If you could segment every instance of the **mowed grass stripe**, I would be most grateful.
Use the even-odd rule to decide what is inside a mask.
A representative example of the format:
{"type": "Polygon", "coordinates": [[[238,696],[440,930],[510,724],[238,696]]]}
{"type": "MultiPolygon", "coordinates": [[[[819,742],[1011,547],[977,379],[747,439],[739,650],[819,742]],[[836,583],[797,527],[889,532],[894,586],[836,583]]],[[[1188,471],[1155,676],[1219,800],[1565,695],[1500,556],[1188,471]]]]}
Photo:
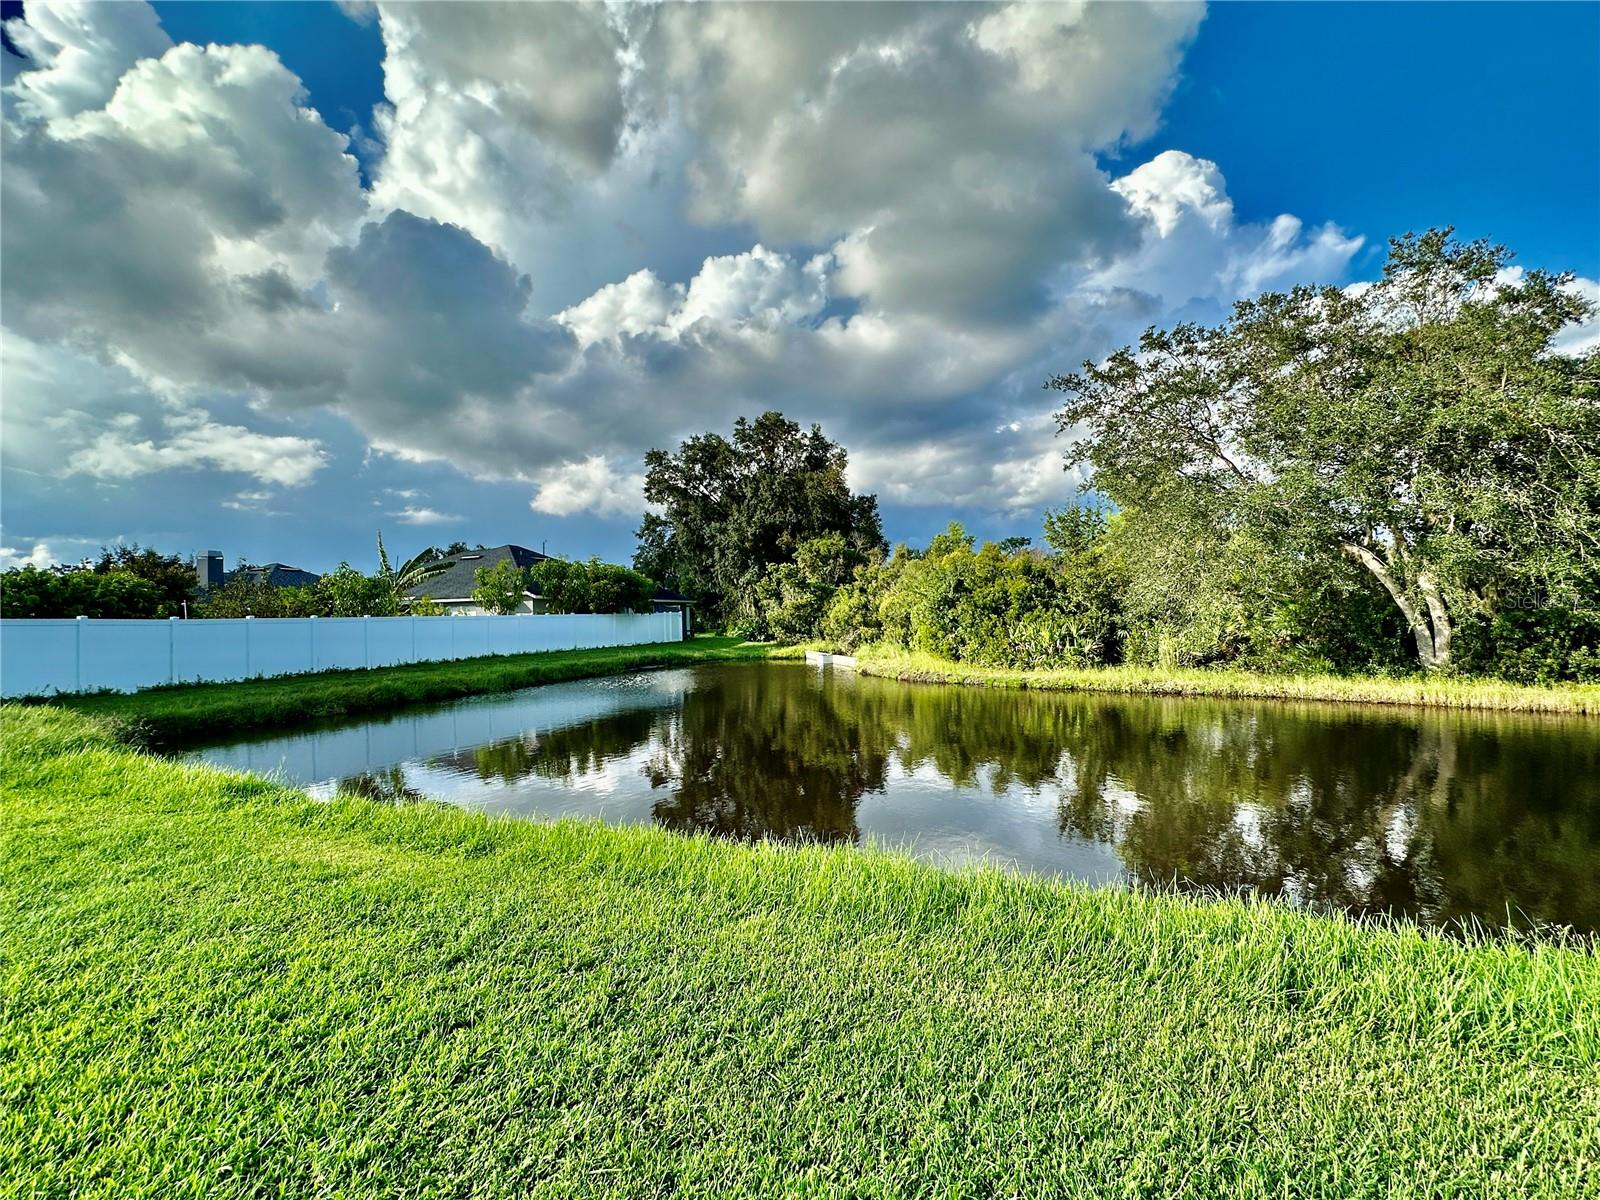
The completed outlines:
{"type": "Polygon", "coordinates": [[[986,871],[947,873],[881,853],[724,844],[641,829],[496,821],[438,805],[323,804],[263,780],[137,755],[80,713],[5,707],[0,916],[0,1195],[653,1196],[1580,1196],[1592,1194],[1600,1155],[1600,962],[1586,945],[1464,944],[1416,929],[1370,927],[1257,902],[1208,902],[1059,885],[986,871]]]}

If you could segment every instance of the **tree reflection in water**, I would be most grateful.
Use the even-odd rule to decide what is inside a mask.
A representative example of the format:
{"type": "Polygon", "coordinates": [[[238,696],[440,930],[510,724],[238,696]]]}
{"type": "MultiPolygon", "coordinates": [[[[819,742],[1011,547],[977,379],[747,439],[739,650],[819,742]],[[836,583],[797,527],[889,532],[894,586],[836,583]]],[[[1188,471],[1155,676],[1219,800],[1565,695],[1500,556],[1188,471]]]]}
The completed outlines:
{"type": "Polygon", "coordinates": [[[654,787],[653,818],[667,828],[745,839],[859,841],[858,808],[864,795],[884,792],[892,804],[910,776],[923,788],[908,810],[939,804],[930,787],[990,795],[998,808],[1035,795],[1054,802],[1059,837],[1113,846],[1130,879],[1152,886],[1257,891],[1347,911],[1397,913],[1435,922],[1474,916],[1492,924],[1548,922],[1600,930],[1600,730],[1593,721],[1271,703],[1070,695],[917,685],[770,664],[702,669],[679,705],[626,711],[562,729],[500,742],[451,756],[457,768],[509,783],[530,776],[570,783],[626,761],[654,787]]]}
{"type": "Polygon", "coordinates": [[[664,722],[645,772],[654,787],[671,789],[671,796],[654,804],[654,817],[662,826],[681,831],[701,831],[748,840],[779,839],[798,841],[856,842],[856,807],[864,793],[883,791],[896,736],[894,724],[872,711],[856,688],[828,686],[817,674],[800,669],[719,672],[693,691],[670,721],[664,722]]]}
{"type": "Polygon", "coordinates": [[[396,805],[423,801],[427,798],[423,793],[409,784],[402,765],[339,779],[335,787],[335,794],[339,796],[355,797],[380,803],[396,805]]]}
{"type": "Polygon", "coordinates": [[[1355,912],[1390,912],[1438,922],[1471,916],[1498,923],[1559,922],[1600,929],[1600,736],[1578,723],[1450,713],[1376,714],[1318,706],[1244,705],[1199,701],[1083,702],[1093,714],[1073,736],[1074,777],[1062,788],[1060,817],[1063,833],[1113,842],[1133,877],[1150,884],[1227,889],[1243,887],[1355,912]]]}
{"type": "Polygon", "coordinates": [[[459,770],[473,771],[483,780],[498,779],[508,784],[529,776],[564,782],[599,772],[609,761],[626,756],[650,739],[661,714],[656,708],[629,709],[570,725],[480,746],[434,760],[459,770]]]}

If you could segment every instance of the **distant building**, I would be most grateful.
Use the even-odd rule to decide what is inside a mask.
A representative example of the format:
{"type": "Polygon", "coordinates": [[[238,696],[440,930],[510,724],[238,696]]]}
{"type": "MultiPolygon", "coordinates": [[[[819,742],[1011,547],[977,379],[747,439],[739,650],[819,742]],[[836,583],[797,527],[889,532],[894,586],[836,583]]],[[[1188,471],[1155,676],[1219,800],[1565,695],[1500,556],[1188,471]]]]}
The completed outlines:
{"type": "Polygon", "coordinates": [[[245,565],[233,571],[225,571],[223,553],[219,550],[208,550],[194,557],[198,591],[204,593],[236,581],[279,587],[302,587],[316,585],[321,575],[279,562],[258,565],[245,565]]]}
{"type": "Polygon", "coordinates": [[[229,582],[238,581],[275,587],[307,587],[315,585],[321,578],[320,574],[304,570],[278,561],[260,565],[248,565],[229,573],[227,577],[229,582]]]}
{"type": "MultiPolygon", "coordinates": [[[[447,564],[444,570],[405,590],[407,599],[416,600],[425,596],[446,608],[451,615],[468,616],[488,615],[472,595],[477,585],[476,572],[482,569],[491,569],[505,561],[512,561],[523,571],[550,556],[518,545],[509,544],[490,548],[483,548],[447,556],[442,560],[447,564]]],[[[692,603],[688,598],[666,588],[659,588],[651,598],[652,611],[679,613],[685,638],[692,634],[692,603]]],[[[518,611],[526,613],[544,613],[550,611],[548,602],[534,590],[527,590],[518,611]]]]}
{"type": "Polygon", "coordinates": [[[659,587],[651,598],[653,612],[674,612],[679,613],[683,637],[687,639],[693,634],[692,603],[688,598],[666,587],[659,587]]]}
{"type": "Polygon", "coordinates": [[[213,588],[223,586],[226,574],[222,552],[218,550],[208,550],[201,554],[197,555],[195,560],[198,589],[203,593],[213,588]]]}
{"type": "MultiPolygon", "coordinates": [[[[426,596],[447,608],[451,614],[467,616],[487,615],[472,595],[477,586],[476,572],[481,569],[491,569],[508,559],[523,571],[550,556],[520,546],[509,544],[491,548],[483,548],[447,556],[440,560],[447,564],[443,571],[405,590],[406,599],[415,600],[426,596]]],[[[549,611],[543,599],[530,591],[526,591],[519,611],[531,613],[549,611]]]]}

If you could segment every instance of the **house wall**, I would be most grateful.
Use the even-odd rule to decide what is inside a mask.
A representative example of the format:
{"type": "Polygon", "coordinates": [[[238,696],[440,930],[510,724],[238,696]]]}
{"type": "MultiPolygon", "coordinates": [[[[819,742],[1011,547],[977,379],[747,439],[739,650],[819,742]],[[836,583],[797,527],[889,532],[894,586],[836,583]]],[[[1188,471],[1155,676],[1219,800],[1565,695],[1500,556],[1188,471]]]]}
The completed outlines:
{"type": "Polygon", "coordinates": [[[677,614],[485,616],[482,620],[458,621],[428,617],[304,618],[253,618],[211,620],[0,619],[0,695],[7,697],[103,690],[126,691],[172,683],[218,681],[530,652],[680,641],[683,635],[677,614]]]}
{"type": "MultiPolygon", "coordinates": [[[[680,623],[681,638],[686,640],[694,634],[692,607],[686,604],[669,601],[652,601],[652,613],[669,613],[677,616],[680,623]]],[[[492,615],[473,600],[438,600],[452,616],[479,616],[492,615]]],[[[520,612],[541,614],[551,612],[549,602],[541,598],[523,600],[520,612]]]]}
{"type": "MultiPolygon", "coordinates": [[[[445,607],[450,616],[480,616],[501,615],[492,613],[471,600],[435,600],[445,607]]],[[[517,610],[521,614],[544,614],[549,612],[548,603],[541,599],[525,599],[517,610]]]]}

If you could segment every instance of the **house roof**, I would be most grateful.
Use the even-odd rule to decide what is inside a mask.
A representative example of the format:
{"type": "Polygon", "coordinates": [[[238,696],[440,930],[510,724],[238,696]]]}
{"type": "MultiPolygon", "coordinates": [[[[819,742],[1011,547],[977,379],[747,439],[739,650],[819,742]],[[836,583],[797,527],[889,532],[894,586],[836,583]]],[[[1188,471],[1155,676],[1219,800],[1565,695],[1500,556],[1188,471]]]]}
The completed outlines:
{"type": "Polygon", "coordinates": [[[688,604],[692,603],[689,598],[669,588],[663,586],[657,588],[651,597],[652,601],[665,603],[688,604]]]}
{"type": "Polygon", "coordinates": [[[491,568],[508,559],[525,569],[550,556],[516,545],[509,544],[445,557],[446,569],[405,590],[407,598],[416,599],[426,595],[437,601],[466,601],[471,599],[476,584],[476,570],[491,568]]]}
{"type": "Polygon", "coordinates": [[[225,574],[224,583],[240,580],[252,583],[264,583],[273,587],[295,587],[312,586],[319,581],[321,575],[279,562],[256,565],[249,565],[225,574]]]}

